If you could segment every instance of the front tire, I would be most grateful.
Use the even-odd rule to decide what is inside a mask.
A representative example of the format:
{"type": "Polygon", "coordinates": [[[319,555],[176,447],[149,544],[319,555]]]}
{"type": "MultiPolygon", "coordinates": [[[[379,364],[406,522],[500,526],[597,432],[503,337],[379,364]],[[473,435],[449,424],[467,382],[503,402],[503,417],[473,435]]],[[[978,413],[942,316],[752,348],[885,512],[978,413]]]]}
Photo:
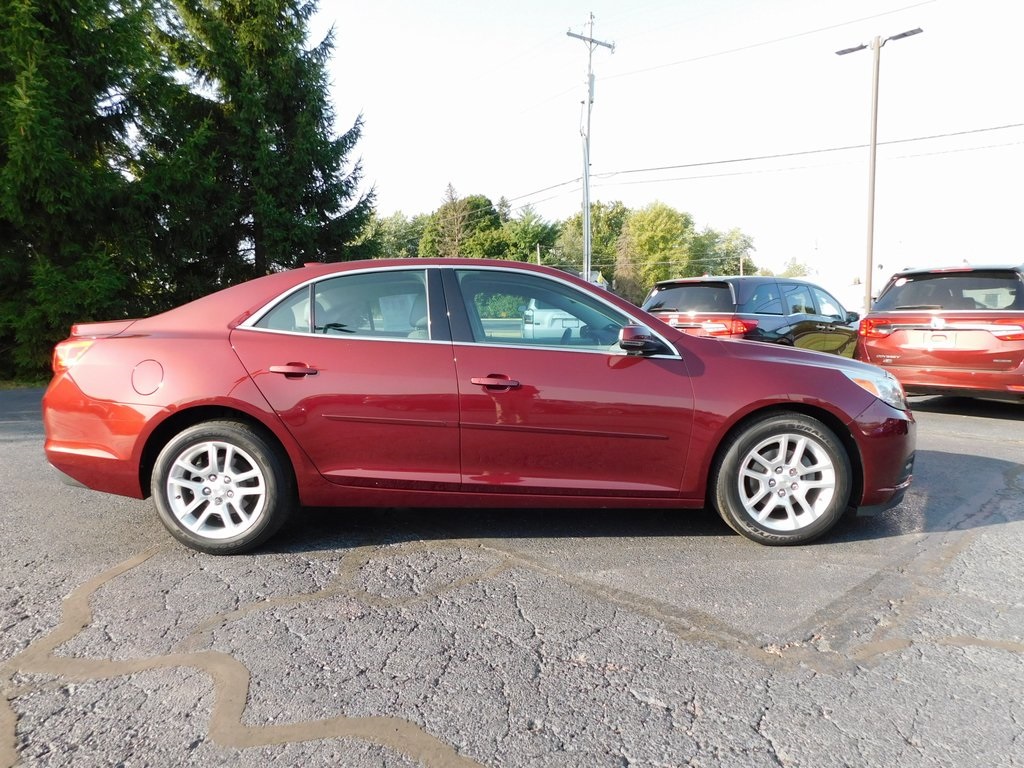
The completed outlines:
{"type": "Polygon", "coordinates": [[[295,505],[296,496],[291,473],[280,449],[260,432],[239,421],[212,421],[198,424],[184,430],[166,445],[157,458],[151,482],[151,490],[160,520],[172,535],[188,547],[209,554],[219,555],[240,553],[253,549],[276,533],[286,521],[295,505]]]}
{"type": "Polygon", "coordinates": [[[851,488],[851,465],[846,449],[833,432],[817,419],[797,413],[785,413],[766,417],[747,425],[731,437],[713,470],[712,489],[714,504],[725,522],[740,534],[758,543],[770,545],[788,545],[804,543],[819,537],[835,525],[846,510],[851,488]]]}

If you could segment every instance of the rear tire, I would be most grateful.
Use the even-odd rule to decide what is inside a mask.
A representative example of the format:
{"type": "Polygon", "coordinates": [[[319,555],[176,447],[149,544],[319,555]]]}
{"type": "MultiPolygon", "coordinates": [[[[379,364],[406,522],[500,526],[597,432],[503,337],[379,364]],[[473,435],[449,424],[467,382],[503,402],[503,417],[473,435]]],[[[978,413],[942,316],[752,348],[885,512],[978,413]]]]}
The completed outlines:
{"type": "Polygon", "coordinates": [[[166,445],[157,458],[151,482],[151,490],[159,517],[170,533],[186,546],[208,554],[220,555],[241,553],[253,549],[271,537],[284,525],[297,501],[291,471],[280,449],[260,432],[246,424],[234,421],[212,421],[198,424],[184,430],[166,445]]]}
{"type": "Polygon", "coordinates": [[[817,419],[797,413],[784,413],[765,417],[747,425],[730,438],[713,469],[711,488],[715,507],[727,524],[740,534],[758,543],[769,545],[789,545],[805,543],[822,535],[837,523],[847,508],[851,487],[851,464],[845,447],[832,431],[817,419]]]}

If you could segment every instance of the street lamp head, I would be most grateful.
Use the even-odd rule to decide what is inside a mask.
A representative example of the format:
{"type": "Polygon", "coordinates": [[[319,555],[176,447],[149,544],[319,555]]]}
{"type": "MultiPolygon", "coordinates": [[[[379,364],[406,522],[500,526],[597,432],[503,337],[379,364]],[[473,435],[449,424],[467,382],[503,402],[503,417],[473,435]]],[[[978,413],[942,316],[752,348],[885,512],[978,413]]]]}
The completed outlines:
{"type": "Polygon", "coordinates": [[[861,44],[861,45],[836,51],[836,55],[844,55],[866,49],[869,46],[866,44],[861,44]]]}
{"type": "Polygon", "coordinates": [[[886,41],[893,40],[897,40],[912,36],[923,32],[923,29],[919,28],[914,29],[902,32],[887,38],[886,41]]]}

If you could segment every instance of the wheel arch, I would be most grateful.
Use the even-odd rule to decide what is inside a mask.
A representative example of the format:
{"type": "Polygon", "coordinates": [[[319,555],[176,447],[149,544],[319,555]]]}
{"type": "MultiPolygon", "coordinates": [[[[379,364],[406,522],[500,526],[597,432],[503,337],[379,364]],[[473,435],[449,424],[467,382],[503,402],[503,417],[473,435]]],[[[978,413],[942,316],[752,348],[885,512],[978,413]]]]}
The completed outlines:
{"type": "Polygon", "coordinates": [[[178,411],[161,422],[148,437],[142,452],[139,464],[139,482],[144,498],[149,498],[152,475],[157,458],[161,451],[177,434],[190,427],[200,423],[211,421],[233,421],[242,423],[259,432],[261,436],[277,449],[285,460],[286,470],[290,475],[293,487],[296,481],[296,473],[291,454],[276,434],[261,421],[245,411],[221,405],[200,405],[178,411]]]}
{"type": "MultiPolygon", "coordinates": [[[[781,414],[796,413],[816,419],[830,429],[841,442],[847,453],[851,466],[850,506],[855,506],[854,500],[860,499],[863,494],[863,466],[860,450],[848,426],[833,413],[825,409],[810,404],[790,402],[792,403],[777,403],[754,411],[745,415],[729,427],[719,442],[712,457],[709,469],[717,467],[724,456],[734,436],[754,423],[781,414]]],[[[705,498],[709,500],[714,498],[714,471],[708,471],[705,490],[705,498]]]]}

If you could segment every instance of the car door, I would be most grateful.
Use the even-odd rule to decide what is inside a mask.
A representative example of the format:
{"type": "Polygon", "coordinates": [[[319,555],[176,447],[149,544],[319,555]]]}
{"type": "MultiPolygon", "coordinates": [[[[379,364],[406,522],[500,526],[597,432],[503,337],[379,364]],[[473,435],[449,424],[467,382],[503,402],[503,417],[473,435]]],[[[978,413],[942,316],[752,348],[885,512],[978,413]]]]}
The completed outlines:
{"type": "Polygon", "coordinates": [[[820,350],[823,345],[821,337],[824,332],[820,319],[817,315],[809,285],[801,283],[780,281],[779,286],[781,291],[783,308],[786,315],[784,328],[780,330],[780,336],[793,346],[809,349],[820,350]]]}
{"type": "Polygon", "coordinates": [[[819,334],[816,338],[816,348],[822,351],[847,357],[852,357],[856,348],[857,336],[856,326],[848,320],[848,313],[831,294],[817,286],[811,286],[811,290],[816,306],[819,334]]]}
{"type": "Polygon", "coordinates": [[[323,475],[338,483],[410,489],[455,490],[459,484],[458,396],[453,356],[440,287],[428,292],[426,269],[367,271],[341,274],[302,287],[270,309],[232,332],[231,343],[261,392],[323,475]],[[437,321],[428,324],[428,307],[437,321]]]}
{"type": "Polygon", "coordinates": [[[675,354],[652,358],[628,356],[617,346],[618,330],[629,321],[626,315],[575,286],[547,276],[480,267],[449,270],[445,283],[449,309],[452,313],[460,409],[462,478],[464,490],[584,495],[677,496],[687,459],[693,414],[692,386],[684,362],[675,354]],[[530,305],[532,298],[572,315],[579,321],[568,334],[542,339],[524,337],[522,326],[504,319],[512,308],[530,305]]]}

